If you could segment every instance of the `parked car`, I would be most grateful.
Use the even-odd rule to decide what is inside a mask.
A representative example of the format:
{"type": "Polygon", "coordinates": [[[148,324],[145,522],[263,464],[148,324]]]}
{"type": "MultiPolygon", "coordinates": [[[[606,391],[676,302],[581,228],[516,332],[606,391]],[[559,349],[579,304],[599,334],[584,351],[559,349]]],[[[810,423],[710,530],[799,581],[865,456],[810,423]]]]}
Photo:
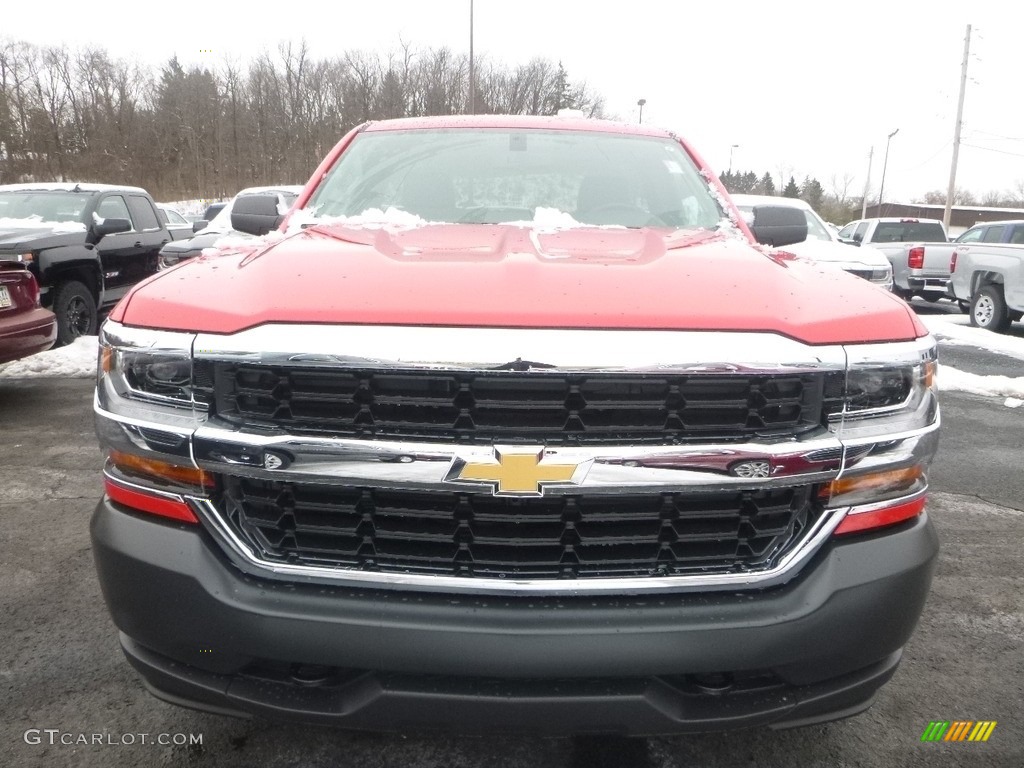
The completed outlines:
{"type": "Polygon", "coordinates": [[[228,205],[227,201],[222,202],[217,202],[209,204],[199,220],[193,221],[193,232],[198,232],[205,228],[209,223],[213,221],[222,210],[228,205]]]}
{"type": "Polygon", "coordinates": [[[933,302],[942,299],[946,294],[946,284],[949,278],[949,259],[953,249],[941,220],[904,218],[872,218],[847,223],[838,234],[839,241],[860,247],[872,246],[885,254],[893,269],[893,291],[908,300],[916,295],[933,302]]]}
{"type": "Polygon", "coordinates": [[[188,221],[184,216],[174,209],[164,205],[157,205],[158,213],[170,233],[171,233],[173,240],[177,240],[191,237],[193,233],[193,229],[192,222],[188,221]]]}
{"type": "Polygon", "coordinates": [[[1024,240],[1018,236],[1024,232],[1024,222],[1002,222],[974,227],[961,237],[977,232],[982,236],[959,241],[951,257],[950,268],[949,295],[962,304],[967,304],[971,325],[999,332],[1007,331],[1013,322],[1021,320],[1024,315],[1024,240]],[[1011,242],[1006,238],[1016,238],[1018,242],[1011,242]]]}
{"type": "Polygon", "coordinates": [[[227,236],[248,237],[243,233],[233,230],[230,217],[233,205],[237,198],[259,194],[277,194],[281,211],[286,213],[303,189],[303,185],[280,185],[278,186],[253,187],[241,190],[232,200],[222,206],[218,214],[210,221],[203,221],[196,233],[187,238],[170,242],[161,249],[159,256],[159,269],[165,269],[178,263],[199,256],[204,249],[213,247],[217,241],[227,236]]]}
{"type": "Polygon", "coordinates": [[[98,579],[125,652],[152,692],[182,706],[367,729],[651,733],[816,723],[861,712],[894,672],[927,598],[939,545],[926,511],[927,469],[937,447],[936,343],[914,313],[879,289],[773,250],[806,239],[807,219],[791,207],[758,205],[748,225],[699,155],[674,133],[651,126],[569,118],[480,115],[376,121],[354,128],[325,158],[287,217],[276,194],[239,197],[231,215],[235,228],[254,236],[278,226],[294,235],[237,242],[138,286],[104,323],[94,411],[105,463],[105,489],[90,526],[98,579]]]}
{"type": "Polygon", "coordinates": [[[869,246],[855,248],[840,241],[835,230],[821,218],[808,203],[800,199],[776,196],[737,194],[732,194],[731,198],[738,208],[748,216],[756,205],[779,205],[792,207],[802,212],[807,222],[808,235],[805,241],[787,246],[786,250],[819,263],[828,264],[865,279],[888,290],[893,287],[892,267],[885,254],[869,246]]]}
{"type": "Polygon", "coordinates": [[[977,224],[962,233],[954,240],[955,244],[983,243],[998,244],[1024,245],[1024,220],[1005,220],[1007,221],[990,222],[977,224]]]}
{"type": "Polygon", "coordinates": [[[12,262],[0,262],[0,364],[5,363],[49,349],[56,339],[57,327],[55,315],[41,306],[39,288],[34,275],[23,265],[12,262]]]}
{"type": "Polygon", "coordinates": [[[76,183],[30,183],[0,186],[0,261],[14,261],[28,266],[40,285],[43,306],[50,308],[57,315],[59,345],[68,343],[78,336],[97,333],[99,311],[114,305],[133,285],[156,272],[158,252],[173,236],[162,221],[149,194],[139,187],[76,183]]]}

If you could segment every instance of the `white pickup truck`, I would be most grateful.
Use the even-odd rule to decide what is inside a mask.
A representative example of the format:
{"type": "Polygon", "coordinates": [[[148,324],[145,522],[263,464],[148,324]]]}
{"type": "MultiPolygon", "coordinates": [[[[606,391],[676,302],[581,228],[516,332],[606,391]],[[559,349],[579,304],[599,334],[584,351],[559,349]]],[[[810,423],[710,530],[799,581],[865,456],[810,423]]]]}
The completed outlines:
{"type": "Polygon", "coordinates": [[[975,241],[957,243],[950,260],[949,295],[961,302],[968,302],[971,325],[999,332],[1008,330],[1012,322],[1020,320],[1024,317],[1024,245],[1007,242],[975,241]]]}
{"type": "Polygon", "coordinates": [[[871,246],[883,252],[893,266],[893,292],[907,300],[917,295],[929,301],[937,301],[946,296],[946,285],[949,278],[949,264],[953,248],[941,221],[929,219],[905,218],[869,218],[847,223],[838,234],[839,241],[856,246],[871,246]]]}

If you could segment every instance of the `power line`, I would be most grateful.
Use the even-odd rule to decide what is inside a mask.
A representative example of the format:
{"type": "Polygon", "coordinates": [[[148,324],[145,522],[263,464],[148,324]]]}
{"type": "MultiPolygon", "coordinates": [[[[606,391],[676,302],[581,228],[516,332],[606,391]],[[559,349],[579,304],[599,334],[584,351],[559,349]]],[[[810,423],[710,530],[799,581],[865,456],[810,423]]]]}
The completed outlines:
{"type": "Polygon", "coordinates": [[[960,145],[972,148],[995,153],[1017,157],[1024,157],[1024,153],[1010,152],[989,147],[985,147],[967,143],[962,141],[960,145]]]}
{"type": "Polygon", "coordinates": [[[933,154],[923,161],[915,166],[903,167],[898,169],[900,173],[903,173],[916,170],[929,163],[935,159],[936,157],[950,146],[952,140],[946,140],[933,154]]]}
{"type": "Polygon", "coordinates": [[[995,139],[999,139],[1009,141],[1024,142],[1024,137],[1012,137],[976,129],[968,133],[974,134],[978,134],[980,139],[981,136],[987,136],[992,137],[995,139]]]}

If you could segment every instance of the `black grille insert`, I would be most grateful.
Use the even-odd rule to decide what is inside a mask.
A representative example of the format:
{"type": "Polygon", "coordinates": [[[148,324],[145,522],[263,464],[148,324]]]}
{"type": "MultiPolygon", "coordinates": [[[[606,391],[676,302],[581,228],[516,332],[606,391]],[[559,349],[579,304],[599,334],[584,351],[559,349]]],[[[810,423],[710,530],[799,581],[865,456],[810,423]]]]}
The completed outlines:
{"type": "Polygon", "coordinates": [[[520,499],[473,493],[413,492],[246,479],[223,477],[224,493],[220,503],[228,523],[269,561],[303,565],[350,567],[379,572],[501,578],[574,578],[744,572],[769,567],[797,541],[821,512],[810,486],[769,490],[704,493],[653,493],[621,496],[581,495],[520,499]]]}
{"type": "Polygon", "coordinates": [[[279,429],[298,435],[313,435],[454,440],[463,443],[487,443],[504,440],[568,444],[603,442],[675,443],[696,440],[742,440],[756,434],[809,432],[822,426],[825,376],[818,374],[688,374],[684,375],[614,374],[574,375],[546,372],[490,372],[335,370],[290,368],[214,362],[197,384],[199,400],[212,401],[215,417],[233,426],[279,429]]]}

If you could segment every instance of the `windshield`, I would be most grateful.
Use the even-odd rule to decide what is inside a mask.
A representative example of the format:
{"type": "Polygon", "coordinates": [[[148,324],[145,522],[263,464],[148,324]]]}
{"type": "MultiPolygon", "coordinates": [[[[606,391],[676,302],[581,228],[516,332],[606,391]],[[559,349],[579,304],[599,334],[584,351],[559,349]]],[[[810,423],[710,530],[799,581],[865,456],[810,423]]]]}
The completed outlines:
{"type": "Polygon", "coordinates": [[[18,190],[20,191],[0,191],[0,220],[20,220],[29,226],[33,224],[44,225],[51,223],[78,224],[85,226],[84,210],[92,194],[63,191],[18,190]]]}
{"type": "Polygon", "coordinates": [[[878,222],[875,232],[871,237],[873,243],[900,242],[912,242],[941,243],[948,242],[940,222],[918,221],[910,221],[888,222],[878,222]]]}
{"type": "Polygon", "coordinates": [[[317,217],[358,217],[396,209],[430,222],[489,223],[530,222],[556,213],[569,223],[682,229],[714,228],[727,217],[693,162],[677,142],[666,139],[584,131],[513,129],[437,129],[361,133],[343,154],[309,202],[308,209],[317,217]]]}
{"type": "Polygon", "coordinates": [[[805,218],[807,222],[808,230],[807,239],[816,239],[824,241],[832,241],[832,238],[822,222],[812,211],[804,210],[805,218]]]}

